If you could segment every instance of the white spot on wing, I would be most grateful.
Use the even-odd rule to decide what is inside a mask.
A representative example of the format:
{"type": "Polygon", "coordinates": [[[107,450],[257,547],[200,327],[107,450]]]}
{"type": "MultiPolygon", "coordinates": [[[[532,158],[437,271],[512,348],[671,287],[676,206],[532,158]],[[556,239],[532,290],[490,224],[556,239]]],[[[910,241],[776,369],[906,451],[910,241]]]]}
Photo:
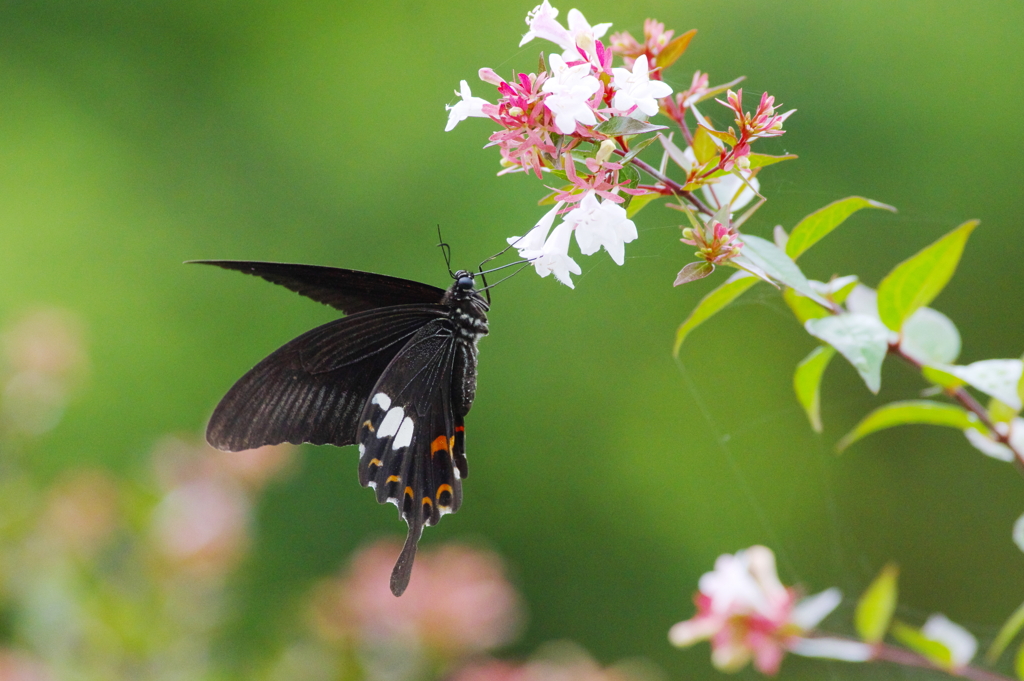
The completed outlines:
{"type": "Polygon", "coordinates": [[[389,410],[378,428],[376,433],[377,439],[395,435],[399,428],[404,418],[404,410],[399,406],[389,410]]]}
{"type": "Polygon", "coordinates": [[[358,449],[360,457],[365,453],[365,445],[361,443],[358,445],[358,449]]]}
{"type": "Polygon", "coordinates": [[[461,475],[459,470],[456,466],[453,469],[454,476],[456,480],[457,480],[461,479],[461,475]]]}
{"type": "Polygon", "coordinates": [[[405,417],[400,426],[395,437],[391,448],[395,450],[408,446],[411,442],[414,430],[414,425],[411,418],[405,417]]]}
{"type": "Polygon", "coordinates": [[[391,400],[389,396],[382,392],[378,392],[380,393],[375,394],[371,401],[372,404],[379,405],[382,409],[386,411],[390,409],[391,404],[391,400]]]}
{"type": "Polygon", "coordinates": [[[367,485],[375,490],[376,490],[377,486],[377,482],[373,480],[369,480],[367,484],[369,484],[367,485]]]}

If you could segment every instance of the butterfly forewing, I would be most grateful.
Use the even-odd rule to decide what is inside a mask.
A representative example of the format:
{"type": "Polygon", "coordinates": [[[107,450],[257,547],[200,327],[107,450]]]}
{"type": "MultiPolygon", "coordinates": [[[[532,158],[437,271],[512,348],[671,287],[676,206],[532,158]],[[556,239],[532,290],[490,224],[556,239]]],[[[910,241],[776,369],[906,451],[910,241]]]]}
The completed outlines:
{"type": "Polygon", "coordinates": [[[283,286],[302,295],[350,314],[372,309],[404,304],[427,303],[439,303],[446,292],[442,289],[415,281],[360,271],[321,266],[282,263],[246,261],[210,260],[208,261],[191,261],[196,264],[208,264],[253,275],[283,286]]]}

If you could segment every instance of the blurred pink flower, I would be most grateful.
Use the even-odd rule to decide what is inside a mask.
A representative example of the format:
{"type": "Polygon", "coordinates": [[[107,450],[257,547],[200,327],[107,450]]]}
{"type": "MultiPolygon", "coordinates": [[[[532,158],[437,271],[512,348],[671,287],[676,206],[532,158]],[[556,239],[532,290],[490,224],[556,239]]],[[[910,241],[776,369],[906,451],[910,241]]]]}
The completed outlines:
{"type": "Polygon", "coordinates": [[[751,661],[761,673],[772,675],[777,673],[786,652],[856,661],[867,660],[871,649],[865,644],[821,638],[805,639],[804,635],[815,628],[841,601],[839,590],[833,588],[801,600],[798,590],[784,586],[777,576],[774,555],[767,547],[754,546],[733,555],[725,554],[716,559],[715,569],[701,577],[698,591],[694,598],[698,613],[692,618],[674,625],[669,632],[669,640],[680,648],[710,638],[713,664],[722,671],[737,671],[751,661]],[[805,652],[800,646],[809,640],[814,642],[805,652]]]}
{"type": "Polygon", "coordinates": [[[495,660],[477,661],[462,668],[453,675],[451,681],[642,681],[647,675],[623,666],[602,667],[580,647],[567,641],[546,644],[530,662],[518,664],[495,660]]]}
{"type": "Polygon", "coordinates": [[[158,549],[177,566],[195,574],[205,576],[220,576],[235,565],[237,560],[247,547],[250,504],[242,490],[228,481],[211,478],[198,478],[173,488],[161,501],[153,514],[153,532],[158,549]]]}
{"type": "Polygon", "coordinates": [[[5,424],[13,430],[36,435],[51,429],[59,422],[70,393],[85,375],[88,363],[82,339],[82,325],[74,315],[66,311],[54,309],[42,309],[29,314],[6,330],[0,337],[3,352],[4,366],[0,368],[3,375],[2,413],[5,424]]]}
{"type": "Polygon", "coordinates": [[[55,309],[41,309],[30,313],[8,329],[2,335],[3,348],[6,361],[14,372],[36,372],[58,377],[68,377],[84,369],[87,361],[82,338],[83,334],[81,321],[69,311],[55,309]]]}
{"type": "Polygon", "coordinates": [[[234,452],[223,452],[207,446],[210,454],[229,476],[251,490],[259,490],[269,481],[281,473],[295,458],[297,447],[287,444],[269,445],[253,449],[234,452]]]}
{"type": "Polygon", "coordinates": [[[389,585],[391,568],[401,548],[399,544],[386,540],[372,544],[355,554],[346,574],[338,580],[326,583],[320,590],[314,605],[316,618],[323,634],[328,637],[349,636],[365,642],[385,642],[412,647],[425,647],[452,657],[485,651],[509,643],[517,633],[522,620],[522,605],[518,594],[506,578],[501,559],[493,552],[452,544],[422,551],[414,566],[410,586],[401,598],[394,598],[389,585]]]}
{"type": "Polygon", "coordinates": [[[41,520],[43,530],[77,553],[90,555],[108,539],[118,523],[118,488],[109,474],[96,470],[82,470],[69,473],[48,492],[46,505],[41,520]]]}
{"type": "Polygon", "coordinates": [[[37,660],[22,652],[8,649],[0,649],[0,681],[50,681],[55,678],[41,661],[37,660]]]}

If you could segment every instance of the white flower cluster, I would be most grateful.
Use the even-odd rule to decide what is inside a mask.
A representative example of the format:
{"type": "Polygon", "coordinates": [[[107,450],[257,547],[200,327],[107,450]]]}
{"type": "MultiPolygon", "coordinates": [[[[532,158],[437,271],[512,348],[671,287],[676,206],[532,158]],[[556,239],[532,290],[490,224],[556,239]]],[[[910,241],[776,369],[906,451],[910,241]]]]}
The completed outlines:
{"type": "Polygon", "coordinates": [[[581,274],[580,266],[568,255],[571,234],[575,233],[577,243],[583,255],[592,255],[603,247],[619,266],[624,263],[624,244],[638,238],[635,224],[626,217],[626,211],[620,205],[610,201],[599,201],[593,192],[588,192],[575,208],[566,214],[563,222],[551,231],[552,224],[565,203],[559,201],[537,224],[529,233],[522,237],[510,237],[507,242],[518,249],[520,257],[529,260],[541,278],[553,273],[557,280],[571,288],[575,287],[569,274],[581,274]]]}

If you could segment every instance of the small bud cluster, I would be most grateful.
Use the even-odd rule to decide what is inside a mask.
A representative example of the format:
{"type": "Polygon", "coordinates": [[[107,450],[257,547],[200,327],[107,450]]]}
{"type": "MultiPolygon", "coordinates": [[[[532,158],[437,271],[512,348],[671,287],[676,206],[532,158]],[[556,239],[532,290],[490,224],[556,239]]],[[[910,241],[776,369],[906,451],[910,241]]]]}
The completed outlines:
{"type": "MultiPolygon", "coordinates": [[[[792,111],[777,115],[773,97],[765,95],[754,114],[742,112],[742,92],[728,89],[739,80],[711,88],[707,74],[696,71],[687,90],[677,93],[663,79],[663,70],[679,59],[696,33],[695,29],[678,36],[656,20],[646,19],[642,43],[627,32],[616,33],[603,42],[609,23],[591,25],[579,10],[569,10],[565,27],[558,20],[559,11],[545,0],[526,15],[527,29],[520,46],[538,38],[555,44],[561,50],[541,59],[537,73],[517,73],[507,80],[488,67],[479,70],[479,79],[498,89],[495,103],[473,95],[467,81],[461,81],[457,102],[449,106],[448,130],[470,117],[489,118],[500,126],[488,139],[501,152],[501,173],[533,173],[551,191],[540,203],[554,206],[526,236],[507,239],[542,277],[550,274],[572,288],[571,275],[582,271],[568,251],[573,236],[583,256],[605,249],[618,265],[624,263],[624,245],[638,238],[632,216],[652,200],[664,197],[679,202],[669,206],[710,218],[722,209],[737,210],[760,194],[755,176],[764,161],[752,162],[750,145],[754,140],[783,134],[782,125],[792,111]],[[725,105],[735,113],[736,127],[720,132],[695,108],[698,103],[728,90],[725,105]],[[682,149],[660,132],[668,127],[649,123],[647,119],[662,113],[677,124],[688,146],[682,149]],[[657,138],[665,151],[659,169],[641,160],[637,154],[657,138]],[[666,175],[669,159],[686,174],[678,181],[666,175]],[[654,180],[642,184],[641,171],[654,180]],[[612,66],[615,57],[622,58],[622,67],[612,66]],[[692,193],[700,188],[704,202],[692,193]],[[686,114],[697,123],[692,129],[686,114]]],[[[719,220],[701,230],[687,229],[683,241],[699,247],[698,257],[712,264],[726,264],[738,254],[741,245],[736,230],[719,220]]]]}
{"type": "Polygon", "coordinates": [[[714,218],[701,227],[684,229],[681,241],[686,244],[698,247],[695,256],[714,265],[725,263],[738,255],[743,244],[738,240],[738,232],[728,224],[723,224],[714,218]]]}

